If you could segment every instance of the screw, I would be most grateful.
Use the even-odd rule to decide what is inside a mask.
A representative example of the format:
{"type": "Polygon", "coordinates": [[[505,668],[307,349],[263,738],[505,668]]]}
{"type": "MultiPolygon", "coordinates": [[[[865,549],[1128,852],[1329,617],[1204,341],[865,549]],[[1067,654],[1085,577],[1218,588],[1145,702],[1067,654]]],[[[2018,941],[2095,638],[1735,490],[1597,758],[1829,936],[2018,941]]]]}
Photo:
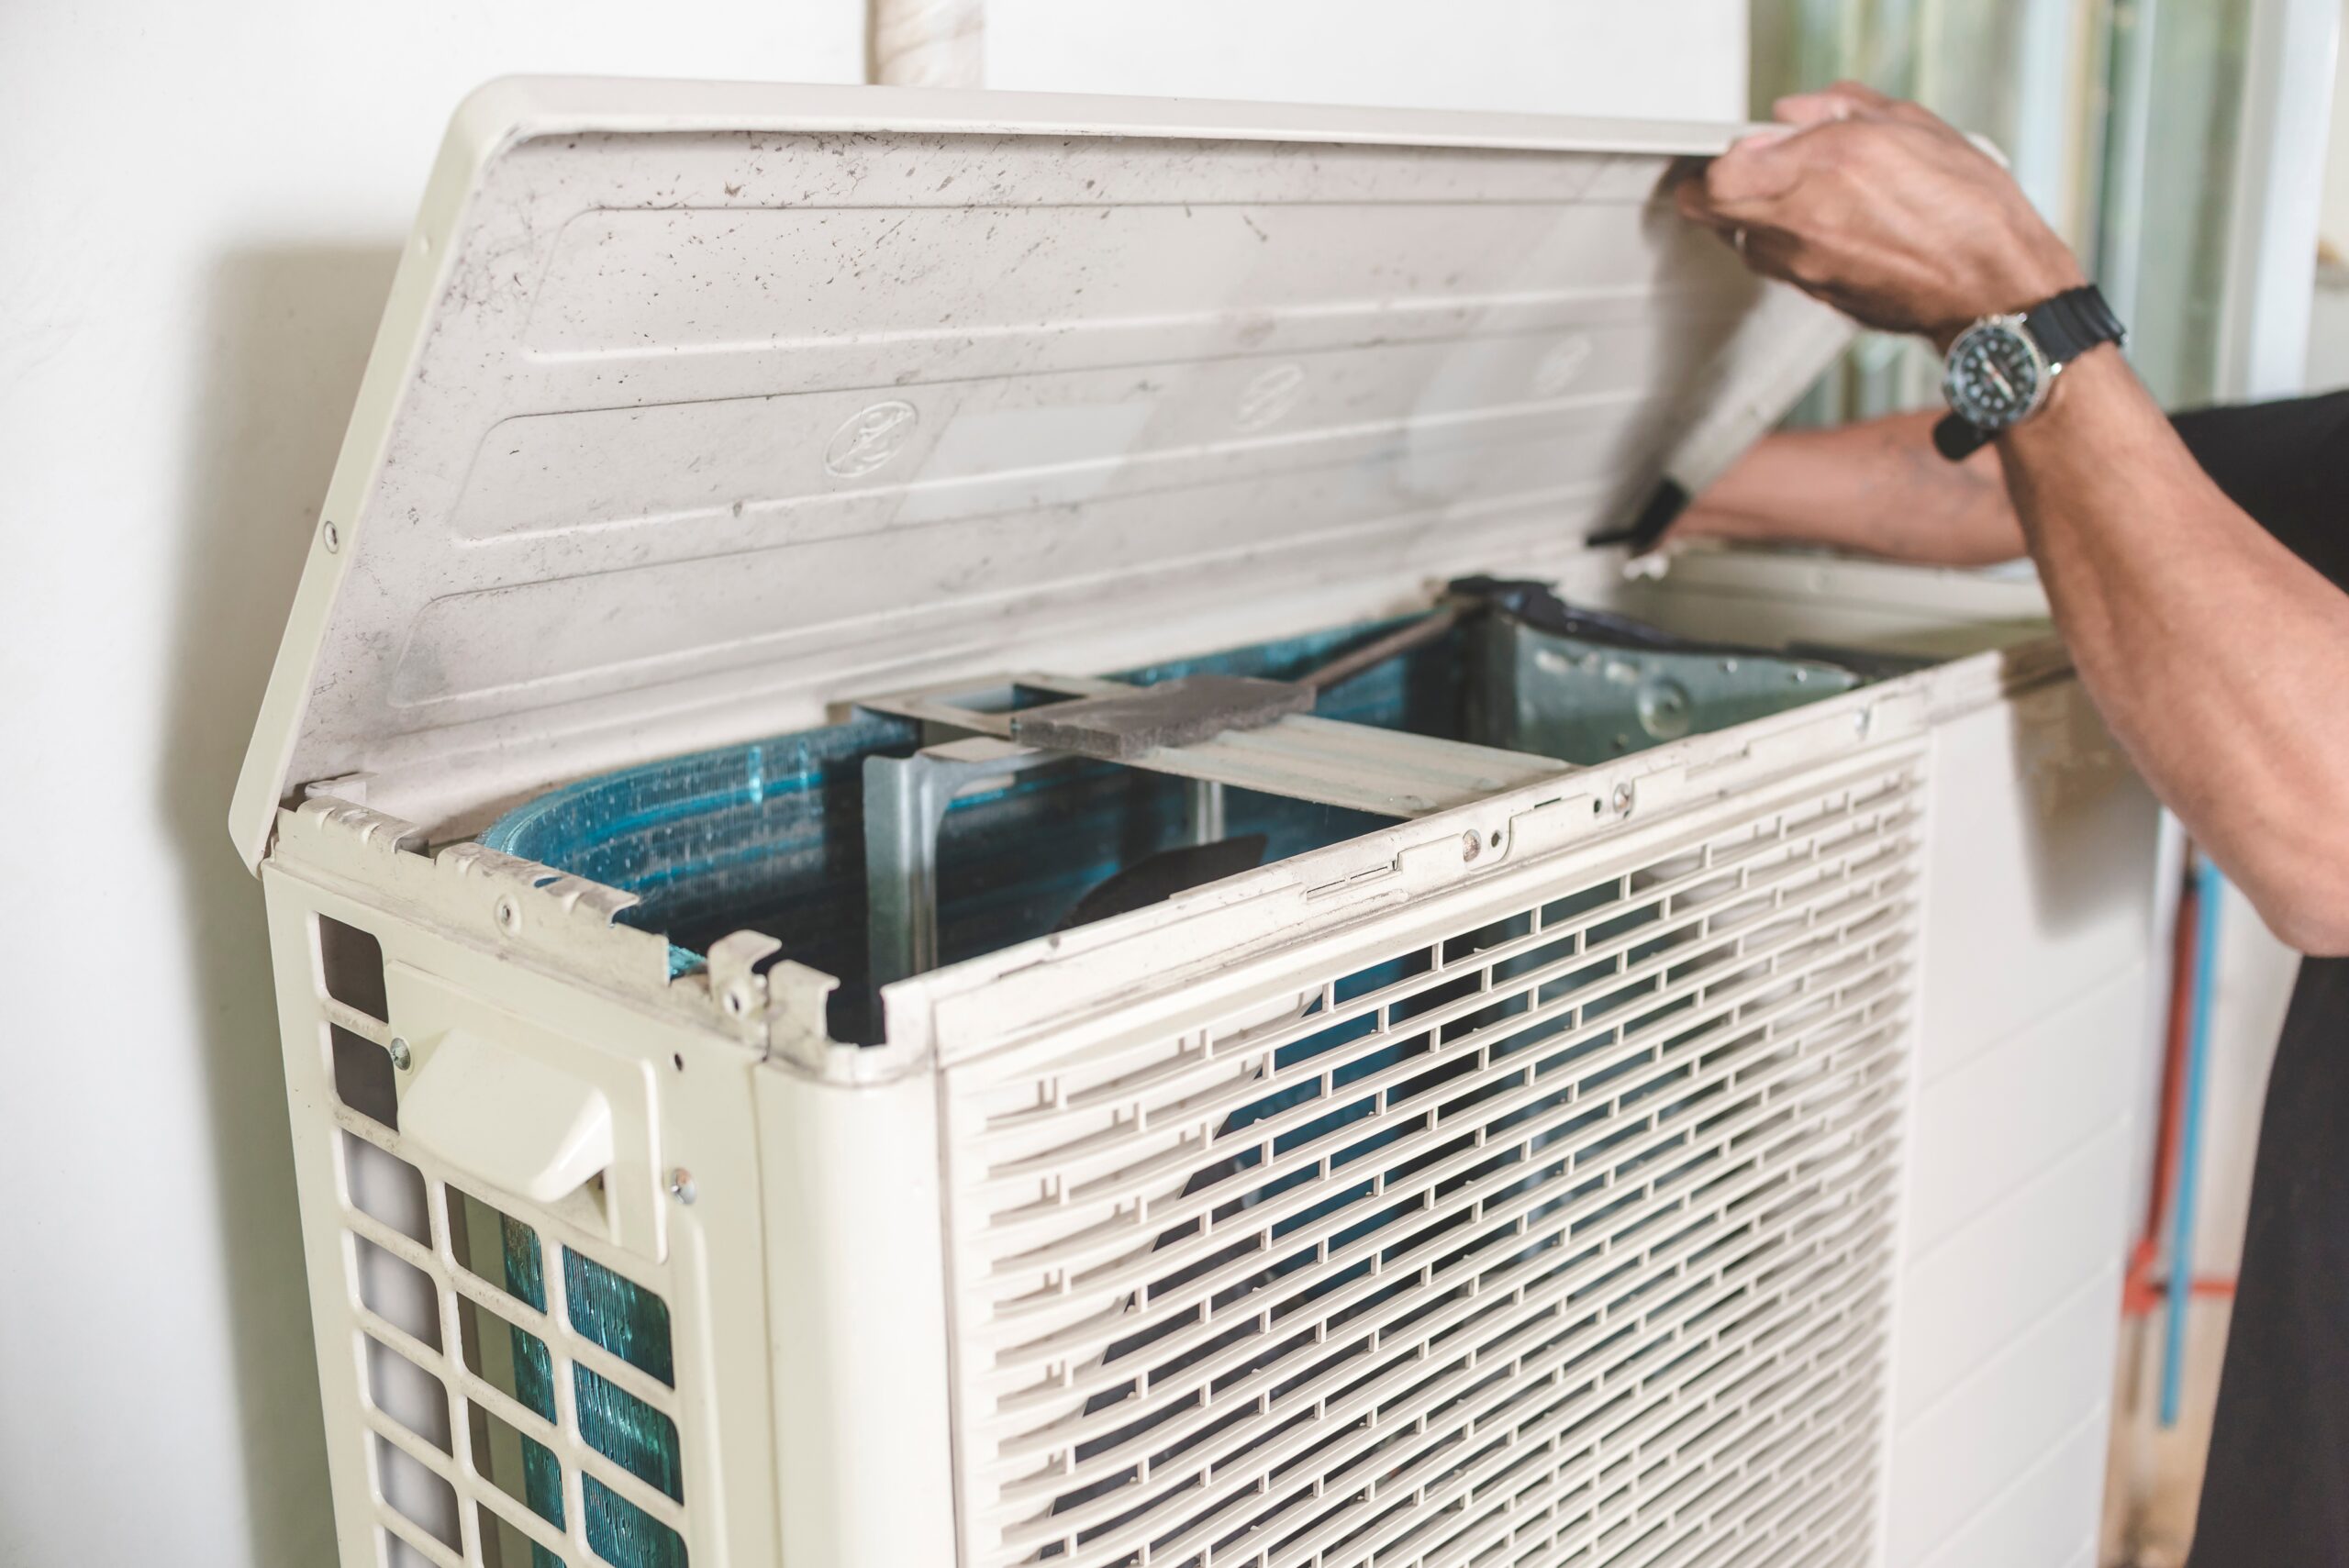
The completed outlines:
{"type": "Polygon", "coordinates": [[[1619,815],[1628,815],[1631,811],[1634,798],[1633,786],[1628,782],[1617,784],[1612,795],[1612,805],[1619,815]]]}
{"type": "Polygon", "coordinates": [[[496,924],[503,929],[510,933],[518,929],[521,920],[521,913],[518,906],[511,895],[504,895],[497,900],[494,912],[496,924]]]}
{"type": "Polygon", "coordinates": [[[1479,834],[1472,829],[1463,835],[1463,854],[1464,862],[1473,862],[1478,858],[1482,851],[1482,840],[1479,834]]]}
{"type": "Polygon", "coordinates": [[[412,1051],[408,1041],[400,1037],[394,1037],[389,1043],[388,1051],[391,1063],[396,1071],[406,1072],[412,1064],[412,1051]]]}
{"type": "Polygon", "coordinates": [[[1725,658],[1720,661],[1720,670],[1726,673],[1735,673],[1739,667],[1738,661],[1734,658],[1725,658]]]}
{"type": "Polygon", "coordinates": [[[672,1172],[668,1186],[670,1193],[681,1205],[691,1206],[696,1200],[697,1194],[696,1184],[690,1173],[686,1168],[680,1166],[672,1172]]]}
{"type": "Polygon", "coordinates": [[[322,541],[325,549],[328,553],[338,552],[340,546],[340,533],[339,525],[329,520],[324,523],[322,530],[322,541]]]}
{"type": "Polygon", "coordinates": [[[1865,738],[1871,732],[1873,717],[1872,710],[1863,709],[1855,717],[1855,731],[1859,737],[1865,738]]]}

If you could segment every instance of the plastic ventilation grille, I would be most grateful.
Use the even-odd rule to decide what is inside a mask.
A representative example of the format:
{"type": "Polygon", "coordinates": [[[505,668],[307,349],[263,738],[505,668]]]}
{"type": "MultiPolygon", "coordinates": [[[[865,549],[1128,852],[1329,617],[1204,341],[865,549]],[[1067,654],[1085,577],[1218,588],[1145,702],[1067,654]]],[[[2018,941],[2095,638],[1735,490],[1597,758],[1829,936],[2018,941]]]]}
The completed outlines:
{"type": "MultiPolygon", "coordinates": [[[[686,1568],[688,1530],[670,1314],[664,1298],[587,1254],[593,1243],[554,1214],[521,1207],[507,1214],[481,1201],[382,1123],[346,1106],[336,1109],[341,1182],[340,1221],[354,1261],[348,1305],[356,1333],[362,1399],[386,1562],[455,1568],[686,1568]]],[[[340,1023],[382,1029],[328,1003],[340,1023]]]]}
{"type": "Polygon", "coordinates": [[[1491,906],[1436,941],[1412,940],[1340,974],[1297,973],[1295,1005],[1156,1040],[993,1073],[985,1057],[949,1073],[963,1515],[973,1564],[1358,1566],[1862,1562],[1876,1530],[1888,1298],[1924,766],[1912,756],[1539,906],[1491,906]]]}

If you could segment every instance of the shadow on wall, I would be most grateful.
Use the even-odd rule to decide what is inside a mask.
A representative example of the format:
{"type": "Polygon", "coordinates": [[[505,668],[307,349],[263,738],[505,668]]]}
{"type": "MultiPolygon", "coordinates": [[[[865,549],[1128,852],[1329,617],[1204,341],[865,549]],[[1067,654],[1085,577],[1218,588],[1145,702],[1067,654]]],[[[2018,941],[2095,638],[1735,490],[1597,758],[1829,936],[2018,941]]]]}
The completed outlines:
{"type": "Polygon", "coordinates": [[[2019,695],[2008,710],[2016,787],[2028,794],[2031,808],[2022,815],[2026,851],[2012,870],[2028,880],[2043,940],[2059,941],[2076,933],[2108,929],[2110,910],[2134,905],[2150,912],[2157,900],[2149,855],[2158,830],[2158,806],[2084,690],[2064,682],[2019,695]],[[2136,798],[2137,810],[2110,810],[2111,796],[2123,792],[2136,798]]]}
{"type": "Polygon", "coordinates": [[[227,1244],[235,1373],[255,1562],[268,1568],[307,1568],[336,1557],[262,895],[228,841],[227,807],[400,250],[390,243],[368,247],[273,247],[230,252],[217,264],[202,328],[206,384],[197,389],[180,536],[166,775],[156,781],[159,811],[180,856],[183,923],[199,990],[208,1117],[227,1244]]]}

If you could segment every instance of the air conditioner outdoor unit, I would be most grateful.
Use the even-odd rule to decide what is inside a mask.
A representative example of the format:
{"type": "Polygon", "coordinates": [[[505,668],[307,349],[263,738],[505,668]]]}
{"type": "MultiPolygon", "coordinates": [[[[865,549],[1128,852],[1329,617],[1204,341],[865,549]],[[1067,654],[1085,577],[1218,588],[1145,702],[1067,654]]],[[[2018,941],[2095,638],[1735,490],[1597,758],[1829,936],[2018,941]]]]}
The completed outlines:
{"type": "Polygon", "coordinates": [[[1676,159],[1719,150],[1736,128],[873,90],[537,81],[485,88],[460,111],[397,278],[238,795],[233,828],[266,887],[343,1562],[792,1568],[2087,1563],[2094,1529],[2146,971],[2155,811],[2084,704],[2026,581],[1722,551],[1631,578],[1606,537],[1702,484],[1780,414],[1845,339],[1820,307],[1755,281],[1658,196],[1676,159]]]}

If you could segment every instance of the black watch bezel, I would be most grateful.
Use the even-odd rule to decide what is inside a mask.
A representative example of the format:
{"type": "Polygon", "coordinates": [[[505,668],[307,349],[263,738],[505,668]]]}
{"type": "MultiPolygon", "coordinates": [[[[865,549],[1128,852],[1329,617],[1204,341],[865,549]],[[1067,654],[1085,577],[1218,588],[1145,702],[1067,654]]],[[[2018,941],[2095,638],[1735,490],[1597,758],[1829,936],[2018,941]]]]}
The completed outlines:
{"type": "MultiPolygon", "coordinates": [[[[1967,327],[1951,343],[1943,358],[1942,393],[1952,410],[1974,428],[1995,434],[2021,423],[2043,407],[2062,364],[2044,350],[2021,312],[1985,317],[1967,327]],[[2005,408],[1970,405],[1962,376],[1974,374],[1987,357],[1992,376],[1998,375],[2000,361],[2017,382],[2027,381],[2021,402],[2005,408]]],[[[2001,381],[2001,390],[2011,392],[2001,381]]]]}

